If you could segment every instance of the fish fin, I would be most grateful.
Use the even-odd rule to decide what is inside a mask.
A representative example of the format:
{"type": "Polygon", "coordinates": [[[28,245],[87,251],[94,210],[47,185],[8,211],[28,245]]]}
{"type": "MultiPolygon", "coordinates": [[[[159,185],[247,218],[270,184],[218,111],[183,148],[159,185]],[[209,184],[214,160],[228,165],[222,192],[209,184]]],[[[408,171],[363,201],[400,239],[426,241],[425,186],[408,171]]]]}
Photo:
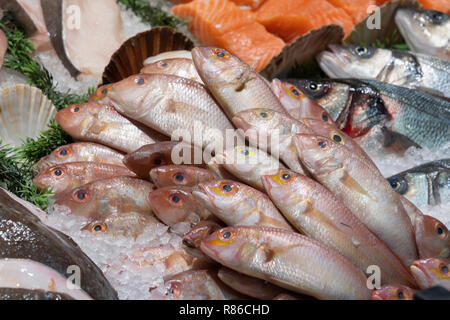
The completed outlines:
{"type": "Polygon", "coordinates": [[[375,197],[374,197],[361,186],[347,171],[343,171],[342,177],[340,179],[341,182],[348,188],[356,192],[372,199],[376,201],[378,201],[379,200],[375,197]]]}

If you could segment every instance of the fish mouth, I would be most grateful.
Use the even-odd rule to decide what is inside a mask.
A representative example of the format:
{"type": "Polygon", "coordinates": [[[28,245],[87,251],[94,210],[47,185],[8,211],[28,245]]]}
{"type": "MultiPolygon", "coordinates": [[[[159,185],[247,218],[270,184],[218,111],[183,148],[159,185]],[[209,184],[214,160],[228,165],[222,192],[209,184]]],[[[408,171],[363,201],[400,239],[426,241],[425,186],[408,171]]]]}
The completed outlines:
{"type": "Polygon", "coordinates": [[[196,199],[198,201],[202,203],[207,209],[211,210],[213,198],[212,197],[209,193],[206,186],[199,184],[193,191],[192,189],[192,194],[196,199]]]}
{"type": "Polygon", "coordinates": [[[249,129],[250,127],[250,125],[238,114],[232,118],[232,120],[233,124],[238,128],[243,130],[245,131],[249,129]]]}
{"type": "Polygon", "coordinates": [[[423,284],[431,285],[431,282],[423,266],[416,262],[413,262],[413,264],[410,268],[411,271],[414,276],[415,279],[416,277],[416,281],[419,285],[420,286],[425,285],[423,284]]]}
{"type": "Polygon", "coordinates": [[[408,46],[414,51],[420,51],[420,48],[428,46],[425,39],[423,33],[421,37],[420,35],[422,32],[414,22],[414,13],[412,10],[404,9],[399,9],[395,16],[395,21],[397,26],[405,40],[408,46]]]}
{"type": "Polygon", "coordinates": [[[385,300],[382,295],[382,294],[376,291],[375,290],[372,294],[372,300],[385,300]]]}
{"type": "Polygon", "coordinates": [[[346,50],[337,45],[329,44],[327,50],[321,52],[316,56],[316,60],[317,60],[320,66],[326,74],[332,78],[349,77],[349,76],[344,70],[345,66],[352,61],[347,57],[346,50]]]}

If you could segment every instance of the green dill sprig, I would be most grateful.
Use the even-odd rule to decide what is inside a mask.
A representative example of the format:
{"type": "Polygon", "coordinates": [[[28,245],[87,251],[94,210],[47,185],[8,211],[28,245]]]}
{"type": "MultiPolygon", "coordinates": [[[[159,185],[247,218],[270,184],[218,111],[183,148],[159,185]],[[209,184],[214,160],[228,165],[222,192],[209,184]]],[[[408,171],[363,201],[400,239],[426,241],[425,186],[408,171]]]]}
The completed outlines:
{"type": "Polygon", "coordinates": [[[167,26],[171,27],[176,28],[185,24],[185,21],[175,16],[169,14],[163,11],[160,6],[154,6],[150,5],[148,1],[144,0],[117,0],[117,2],[122,4],[128,9],[133,11],[136,16],[140,17],[142,22],[148,24],[152,26],[167,26]]]}

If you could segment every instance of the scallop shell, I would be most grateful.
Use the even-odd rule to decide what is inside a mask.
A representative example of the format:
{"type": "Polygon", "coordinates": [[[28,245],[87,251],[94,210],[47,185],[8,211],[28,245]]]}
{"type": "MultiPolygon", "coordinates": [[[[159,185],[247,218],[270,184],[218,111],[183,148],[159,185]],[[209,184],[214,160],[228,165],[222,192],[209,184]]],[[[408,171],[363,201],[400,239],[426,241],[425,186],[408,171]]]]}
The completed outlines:
{"type": "Polygon", "coordinates": [[[345,42],[349,44],[353,44],[357,45],[362,43],[368,45],[374,44],[378,40],[383,41],[392,37],[394,31],[397,30],[398,34],[397,39],[392,39],[399,41],[402,39],[400,32],[399,33],[395,21],[395,13],[398,8],[409,8],[418,9],[423,7],[416,0],[396,0],[389,2],[380,7],[380,16],[381,20],[379,29],[368,29],[368,20],[373,18],[369,16],[355,27],[352,33],[346,38],[345,42]]]}
{"type": "Polygon", "coordinates": [[[168,27],[154,27],[147,31],[140,33],[124,42],[120,48],[114,53],[109,64],[107,65],[103,74],[103,84],[114,83],[134,74],[138,74],[142,68],[146,59],[159,53],[177,50],[191,50],[194,44],[188,37],[172,28],[168,27]]]}
{"type": "Polygon", "coordinates": [[[56,109],[49,99],[37,88],[26,85],[19,84],[14,86],[5,88],[0,91],[0,139],[4,143],[13,146],[18,146],[22,143],[22,139],[27,137],[34,138],[38,137],[40,132],[46,129],[50,119],[56,115],[56,109]]]}

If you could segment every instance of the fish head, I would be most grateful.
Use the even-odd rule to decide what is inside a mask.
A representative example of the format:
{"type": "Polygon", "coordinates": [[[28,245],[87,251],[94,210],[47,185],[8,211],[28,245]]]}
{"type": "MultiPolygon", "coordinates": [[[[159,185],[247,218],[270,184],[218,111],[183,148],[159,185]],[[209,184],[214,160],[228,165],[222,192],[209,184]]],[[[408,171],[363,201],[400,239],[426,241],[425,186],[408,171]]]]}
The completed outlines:
{"type": "Polygon", "coordinates": [[[100,86],[95,92],[88,100],[90,102],[95,102],[108,105],[110,103],[108,98],[107,96],[112,86],[112,84],[108,84],[106,85],[100,86]]]}
{"type": "Polygon", "coordinates": [[[417,206],[420,206],[428,203],[428,199],[429,197],[428,192],[429,188],[426,173],[418,172],[412,172],[401,173],[393,176],[387,179],[391,186],[394,191],[402,195],[412,202],[417,206]]]}
{"type": "Polygon", "coordinates": [[[223,162],[227,168],[231,168],[231,171],[235,174],[241,175],[250,174],[256,170],[261,166],[269,166],[272,168],[278,168],[279,162],[273,158],[269,156],[266,152],[256,148],[249,146],[238,146],[225,150],[221,156],[223,158],[223,162]]]}
{"type": "Polygon", "coordinates": [[[182,67],[187,64],[192,64],[192,60],[191,59],[181,58],[171,58],[169,59],[164,59],[145,65],[142,69],[140,73],[145,74],[157,73],[158,74],[170,74],[175,71],[179,68],[182,67]]]}
{"type": "Polygon", "coordinates": [[[192,57],[196,68],[203,81],[208,84],[208,87],[213,90],[217,88],[233,86],[237,91],[246,82],[249,75],[252,71],[250,67],[244,62],[224,49],[212,47],[197,47],[192,50],[192,57]]]}
{"type": "Polygon", "coordinates": [[[40,172],[41,171],[56,164],[61,164],[67,162],[74,162],[76,158],[76,151],[72,144],[68,145],[60,146],[50,153],[50,155],[46,156],[39,160],[37,166],[40,172]]]}
{"type": "Polygon", "coordinates": [[[153,168],[150,172],[150,176],[153,182],[157,185],[161,187],[176,185],[183,186],[193,186],[203,181],[213,180],[213,176],[211,172],[207,170],[191,166],[186,166],[169,165],[153,168]]]}
{"type": "Polygon", "coordinates": [[[319,175],[323,173],[325,174],[336,170],[342,168],[345,158],[342,157],[339,146],[341,145],[327,138],[318,135],[298,134],[293,137],[300,160],[308,169],[313,174],[319,175]]]}
{"type": "Polygon", "coordinates": [[[417,246],[421,257],[429,257],[450,258],[450,240],[449,231],[443,223],[437,219],[428,215],[423,215],[416,219],[415,228],[417,246]]]}
{"type": "Polygon", "coordinates": [[[59,165],[57,166],[49,167],[34,177],[33,181],[37,186],[39,190],[52,190],[54,193],[58,193],[69,188],[70,188],[72,179],[73,179],[72,175],[70,174],[70,170],[64,165],[59,165]]]}
{"type": "Polygon", "coordinates": [[[201,251],[220,263],[228,267],[239,267],[240,271],[245,271],[246,267],[249,267],[249,264],[252,258],[259,249],[260,245],[260,240],[257,233],[245,227],[228,227],[216,231],[201,242],[201,251]]]}
{"type": "Polygon", "coordinates": [[[149,171],[156,167],[168,165],[173,164],[171,154],[174,147],[179,143],[176,142],[168,141],[166,142],[159,142],[152,144],[146,145],[135,151],[126,155],[123,160],[124,164],[131,170],[136,173],[141,177],[149,177],[149,171]]]}
{"type": "Polygon", "coordinates": [[[284,168],[280,168],[277,172],[271,175],[265,175],[261,177],[264,188],[269,196],[276,202],[281,202],[287,205],[291,205],[295,206],[298,202],[303,196],[305,192],[304,183],[302,183],[302,175],[299,174],[284,168]],[[303,188],[299,188],[300,185],[303,188]]]}
{"type": "Polygon", "coordinates": [[[346,145],[347,140],[349,137],[333,124],[316,119],[312,118],[302,118],[301,121],[308,127],[312,130],[319,135],[326,137],[334,141],[339,144],[346,145]]]}
{"type": "Polygon", "coordinates": [[[427,288],[431,286],[436,285],[440,282],[446,282],[450,281],[450,263],[448,260],[439,258],[427,258],[414,261],[410,269],[412,273],[420,288],[427,288]]]}
{"type": "Polygon", "coordinates": [[[372,300],[412,300],[415,292],[416,291],[406,286],[400,285],[383,285],[380,289],[373,291],[372,296],[372,300]]]}
{"type": "Polygon", "coordinates": [[[216,180],[200,183],[197,188],[193,191],[193,194],[199,202],[202,205],[217,214],[220,212],[226,212],[227,215],[232,215],[236,206],[239,205],[242,200],[242,195],[241,193],[243,185],[237,182],[229,180],[216,180]]]}
{"type": "Polygon", "coordinates": [[[446,48],[448,45],[450,30],[450,20],[448,15],[444,13],[432,10],[417,11],[410,9],[403,8],[396,11],[395,21],[399,28],[402,34],[412,51],[423,52],[427,52],[431,53],[442,48],[446,48]]]}
{"type": "Polygon", "coordinates": [[[290,83],[281,81],[277,79],[273,79],[272,84],[272,88],[275,94],[282,103],[287,109],[295,109],[299,104],[305,97],[301,90],[296,87],[290,83]]]}
{"type": "Polygon", "coordinates": [[[101,105],[97,103],[85,103],[81,104],[77,104],[69,106],[59,111],[56,115],[56,120],[61,127],[70,135],[75,138],[81,138],[81,133],[92,124],[92,122],[98,117],[98,113],[106,106],[101,105]]]}
{"type": "Polygon", "coordinates": [[[60,211],[70,215],[85,217],[89,217],[91,218],[98,215],[98,210],[96,209],[95,192],[89,184],[68,191],[60,195],[57,199],[54,204],[54,208],[60,208],[60,211]]]}
{"type": "Polygon", "coordinates": [[[191,231],[185,234],[183,238],[183,244],[191,248],[199,248],[201,243],[205,238],[209,236],[214,232],[222,228],[222,226],[217,223],[213,221],[207,220],[203,220],[205,221],[201,221],[192,227],[191,231]]]}
{"type": "Polygon", "coordinates": [[[84,226],[81,230],[91,232],[91,233],[100,235],[107,234],[117,236],[131,237],[135,238],[141,234],[146,225],[151,221],[156,221],[151,219],[150,219],[142,214],[135,212],[125,212],[115,213],[111,212],[111,214],[105,215],[98,219],[93,220],[84,226]]]}
{"type": "Polygon", "coordinates": [[[181,187],[178,186],[174,187],[166,187],[150,192],[148,199],[155,214],[161,221],[170,226],[172,226],[180,222],[189,222],[194,224],[200,221],[199,215],[200,217],[199,207],[192,194],[192,189],[188,187],[181,187]]]}
{"type": "Polygon", "coordinates": [[[350,78],[373,79],[390,63],[392,56],[391,50],[380,49],[363,46],[358,46],[331,44],[328,47],[329,51],[324,51],[317,55],[317,59],[322,69],[332,78],[350,78]]]}

